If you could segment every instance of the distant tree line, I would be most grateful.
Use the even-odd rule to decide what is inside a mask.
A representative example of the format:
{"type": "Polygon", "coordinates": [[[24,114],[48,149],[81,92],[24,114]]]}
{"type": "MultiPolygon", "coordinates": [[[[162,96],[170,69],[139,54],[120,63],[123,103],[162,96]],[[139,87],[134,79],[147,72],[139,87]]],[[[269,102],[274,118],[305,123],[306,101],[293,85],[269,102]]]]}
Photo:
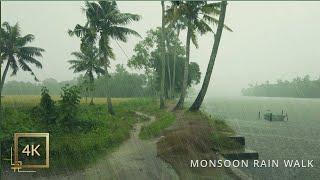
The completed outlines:
{"type": "Polygon", "coordinates": [[[272,84],[267,81],[265,83],[252,85],[251,83],[248,88],[242,90],[242,94],[245,96],[253,96],[274,97],[289,97],[310,98],[320,98],[320,76],[319,78],[315,80],[311,80],[309,75],[304,76],[303,78],[299,77],[295,78],[291,81],[285,80],[286,81],[281,80],[278,80],[277,83],[272,84]]]}
{"type": "MultiPolygon", "coordinates": [[[[75,85],[79,86],[81,90],[81,93],[85,98],[86,94],[86,89],[88,85],[85,76],[81,75],[80,76],[71,80],[58,82],[58,81],[52,78],[45,79],[41,82],[36,83],[17,81],[10,81],[6,82],[3,91],[3,95],[40,95],[42,87],[46,87],[49,91],[51,95],[61,95],[61,88],[68,84],[69,85],[75,85]]],[[[116,72],[111,73],[110,83],[111,87],[110,92],[113,97],[133,97],[148,96],[148,92],[146,82],[146,77],[143,75],[134,73],[130,73],[121,65],[117,65],[116,72]]],[[[106,79],[100,76],[95,79],[92,95],[95,97],[106,97],[106,91],[104,87],[106,79]]]]}
{"type": "MultiPolygon", "coordinates": [[[[71,80],[58,82],[56,79],[50,78],[44,80],[40,82],[35,83],[18,81],[10,81],[6,82],[3,91],[3,95],[39,95],[43,87],[47,88],[51,95],[61,95],[61,88],[67,85],[76,85],[80,87],[82,97],[106,97],[106,90],[105,86],[106,82],[105,76],[99,76],[95,78],[93,85],[89,82],[87,76],[81,74],[80,76],[71,80]]],[[[159,79],[155,76],[147,76],[144,74],[131,73],[121,64],[117,64],[115,72],[109,74],[111,75],[109,80],[110,88],[110,94],[113,97],[138,97],[153,96],[157,95],[154,90],[159,88],[157,82],[159,79]]],[[[195,70],[194,68],[195,73],[190,73],[190,83],[198,83],[200,79],[199,70],[197,65],[195,65],[195,70]]],[[[176,79],[182,82],[182,76],[176,79]]],[[[177,88],[177,92],[180,92],[182,90],[177,88]]]]}

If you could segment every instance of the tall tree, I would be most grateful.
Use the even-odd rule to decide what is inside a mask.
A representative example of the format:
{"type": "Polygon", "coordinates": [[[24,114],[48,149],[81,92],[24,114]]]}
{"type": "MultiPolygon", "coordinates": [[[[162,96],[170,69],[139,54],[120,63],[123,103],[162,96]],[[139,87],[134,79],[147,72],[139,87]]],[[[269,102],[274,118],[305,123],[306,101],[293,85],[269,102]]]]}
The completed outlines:
{"type": "MultiPolygon", "coordinates": [[[[160,92],[161,61],[162,57],[161,40],[161,27],[147,31],[147,36],[134,47],[134,53],[128,62],[128,66],[137,69],[144,70],[148,78],[148,85],[156,91],[160,92]]],[[[173,33],[173,31],[167,31],[168,41],[171,50],[167,52],[168,62],[170,63],[169,66],[165,66],[166,71],[165,76],[165,82],[164,86],[165,92],[165,97],[170,99],[170,81],[169,79],[173,77],[173,74],[176,74],[175,79],[171,79],[175,81],[175,83],[171,85],[171,89],[175,89],[175,93],[180,94],[181,90],[181,86],[183,79],[183,66],[186,59],[185,56],[185,47],[183,46],[176,33],[173,33]],[[167,72],[171,73],[170,77],[167,72]],[[170,70],[166,69],[170,67],[170,70]],[[175,58],[175,61],[172,60],[175,58]],[[174,62],[176,65],[175,67],[174,62]]],[[[188,87],[194,84],[197,84],[200,79],[200,72],[199,67],[197,63],[189,63],[189,74],[188,87]]]]}
{"type": "Polygon", "coordinates": [[[209,3],[205,1],[178,1],[176,5],[171,7],[176,9],[172,12],[175,14],[168,14],[168,22],[174,22],[179,20],[182,22],[184,22],[187,30],[186,47],[186,54],[187,60],[184,66],[184,81],[182,85],[182,91],[178,102],[175,109],[182,109],[184,105],[185,95],[186,97],[187,84],[188,72],[188,68],[190,57],[190,42],[192,41],[195,46],[198,47],[197,37],[197,33],[204,34],[208,32],[213,32],[212,27],[211,29],[210,24],[217,24],[218,20],[212,16],[220,13],[219,8],[220,3],[212,2],[214,3],[209,3]]]}
{"type": "MultiPolygon", "coordinates": [[[[184,18],[176,19],[178,9],[180,2],[181,1],[171,1],[171,7],[167,9],[166,18],[165,16],[166,23],[168,26],[169,31],[174,31],[172,32],[177,34],[176,35],[179,39],[180,31],[186,28],[186,24],[183,22],[184,18]],[[173,20],[175,21],[172,21],[173,20]],[[174,32],[175,31],[177,32],[174,32]]],[[[172,88],[173,86],[171,94],[173,96],[169,98],[174,98],[175,92],[175,88],[176,70],[175,71],[176,67],[177,54],[176,50],[178,45],[179,47],[179,44],[173,44],[173,68],[172,79],[171,83],[173,84],[171,86],[172,88]]]]}
{"type": "Polygon", "coordinates": [[[104,69],[101,67],[103,66],[100,60],[100,56],[99,52],[97,48],[93,46],[82,48],[81,47],[81,52],[75,52],[71,53],[76,59],[67,61],[72,65],[69,69],[74,69],[74,73],[85,72],[85,76],[88,77],[89,83],[89,88],[91,92],[91,100],[90,104],[93,104],[93,100],[94,80],[94,73],[98,76],[105,73],[104,69]]]}
{"type": "Polygon", "coordinates": [[[164,1],[161,1],[162,13],[162,18],[161,35],[161,43],[160,45],[162,54],[161,63],[161,72],[160,79],[161,77],[160,88],[160,108],[164,108],[165,104],[164,99],[164,92],[165,74],[165,59],[166,55],[165,50],[165,28],[165,24],[164,20],[165,12],[164,1]]]}
{"type": "Polygon", "coordinates": [[[3,22],[0,34],[1,40],[1,54],[2,64],[6,61],[6,65],[2,75],[0,86],[0,91],[2,91],[5,81],[9,68],[13,69],[11,75],[16,75],[20,67],[24,71],[29,71],[36,81],[38,80],[30,66],[30,64],[34,64],[38,68],[42,68],[42,64],[35,58],[42,57],[42,52],[44,52],[44,49],[30,46],[26,46],[27,44],[32,42],[35,38],[33,34],[28,34],[24,36],[21,36],[20,28],[17,22],[14,26],[10,26],[8,22],[3,22]]]}
{"type": "Polygon", "coordinates": [[[214,40],[214,43],[210,57],[209,63],[208,64],[207,69],[204,80],[202,86],[202,87],[196,99],[193,103],[191,107],[188,109],[191,111],[198,111],[202,103],[207,91],[211,76],[214,64],[215,64],[215,62],[218,50],[221,37],[224,26],[224,23],[226,11],[227,1],[223,1],[219,4],[221,4],[220,13],[217,30],[214,40]]]}
{"type": "Polygon", "coordinates": [[[110,65],[110,59],[115,59],[114,54],[112,49],[110,46],[110,39],[113,39],[117,41],[127,42],[127,37],[130,35],[141,37],[137,32],[129,28],[125,27],[133,21],[137,21],[140,20],[140,16],[136,14],[127,13],[123,13],[119,10],[116,1],[100,1],[98,2],[86,2],[84,10],[86,14],[87,21],[84,26],[77,24],[73,31],[69,31],[69,35],[75,35],[81,38],[82,44],[93,44],[98,43],[99,47],[99,51],[102,53],[104,64],[105,72],[105,77],[107,81],[106,85],[107,95],[107,105],[109,114],[114,114],[110,94],[110,90],[108,81],[111,77],[108,70],[110,65]]]}

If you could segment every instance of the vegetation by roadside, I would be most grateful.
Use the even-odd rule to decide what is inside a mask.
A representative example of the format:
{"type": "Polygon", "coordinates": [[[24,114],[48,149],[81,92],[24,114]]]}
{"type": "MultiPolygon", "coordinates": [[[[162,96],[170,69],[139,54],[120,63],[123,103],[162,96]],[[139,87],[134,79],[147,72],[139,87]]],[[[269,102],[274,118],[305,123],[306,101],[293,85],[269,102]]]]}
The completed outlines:
{"type": "Polygon", "coordinates": [[[159,137],[159,136],[165,128],[167,128],[173,124],[176,119],[174,115],[171,113],[164,110],[158,109],[158,106],[155,106],[155,111],[156,112],[151,114],[156,116],[156,121],[148,125],[144,126],[142,126],[139,136],[142,139],[148,139],[152,138],[159,137]]]}
{"type": "MultiPolygon", "coordinates": [[[[54,173],[63,173],[63,171],[77,170],[82,169],[95,161],[100,157],[111,151],[129,137],[130,130],[132,129],[134,123],[146,120],[134,113],[135,110],[147,108],[153,102],[148,99],[124,99],[113,100],[117,114],[113,116],[107,113],[105,105],[105,99],[102,104],[89,105],[82,103],[79,104],[75,118],[71,130],[65,130],[61,125],[50,125],[49,121],[44,121],[39,114],[35,114],[35,105],[39,105],[40,97],[25,97],[17,96],[13,101],[18,104],[21,101],[25,102],[19,106],[15,106],[9,101],[5,101],[3,111],[3,121],[1,121],[2,130],[0,136],[2,143],[2,147],[3,157],[10,158],[10,148],[12,145],[13,136],[15,132],[50,132],[50,169],[42,171],[49,174],[54,173]],[[28,103],[25,99],[29,99],[28,103]]],[[[62,115],[60,111],[56,110],[56,120],[60,123],[62,115]]],[[[59,101],[55,100],[55,106],[59,110],[59,101]]],[[[38,109],[37,113],[41,112],[38,109]]]]}
{"type": "Polygon", "coordinates": [[[167,162],[171,164],[178,174],[181,179],[190,179],[202,177],[203,178],[231,178],[231,175],[223,168],[214,169],[210,168],[190,168],[190,160],[203,160],[201,159],[209,160],[218,159],[218,153],[225,150],[239,147],[227,137],[235,133],[223,120],[217,117],[212,117],[202,112],[187,112],[180,110],[182,111],[177,111],[171,112],[176,119],[172,126],[163,131],[164,138],[163,136],[157,144],[158,156],[167,162]]]}

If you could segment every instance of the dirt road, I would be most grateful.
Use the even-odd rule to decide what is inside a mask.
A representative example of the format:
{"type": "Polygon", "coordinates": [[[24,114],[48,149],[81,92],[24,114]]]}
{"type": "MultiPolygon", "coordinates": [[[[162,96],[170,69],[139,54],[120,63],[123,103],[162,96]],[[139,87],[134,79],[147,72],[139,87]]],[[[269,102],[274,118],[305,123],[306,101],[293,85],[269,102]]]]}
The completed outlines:
{"type": "Polygon", "coordinates": [[[156,139],[148,141],[139,139],[138,135],[142,126],[146,124],[151,123],[155,121],[155,117],[146,115],[138,112],[136,113],[142,116],[146,116],[151,119],[148,121],[137,123],[131,133],[130,138],[123,143],[116,151],[106,156],[99,160],[94,164],[86,169],[82,172],[74,173],[67,176],[55,176],[39,178],[39,179],[76,180],[97,180],[116,179],[125,180],[129,179],[132,180],[136,179],[140,180],[149,179],[162,180],[179,179],[177,175],[173,169],[170,165],[166,163],[156,156],[156,139]]]}

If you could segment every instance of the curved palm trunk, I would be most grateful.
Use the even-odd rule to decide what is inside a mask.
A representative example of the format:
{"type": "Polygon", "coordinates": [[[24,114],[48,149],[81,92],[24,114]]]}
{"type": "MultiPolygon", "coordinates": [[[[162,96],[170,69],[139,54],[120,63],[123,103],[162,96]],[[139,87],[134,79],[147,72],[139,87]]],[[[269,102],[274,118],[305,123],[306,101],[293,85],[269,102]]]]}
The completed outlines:
{"type": "Polygon", "coordinates": [[[203,82],[202,87],[196,99],[192,105],[189,109],[191,111],[198,111],[201,105],[206,94],[207,90],[210,80],[213,68],[217,54],[220,41],[224,25],[224,21],[225,17],[227,3],[226,1],[222,1],[221,6],[221,13],[219,17],[219,19],[217,31],[215,38],[214,43],[211,54],[205,77],[203,82]]]}
{"type": "Polygon", "coordinates": [[[183,81],[181,89],[181,94],[178,102],[174,109],[176,110],[179,109],[183,109],[187,86],[188,76],[189,61],[190,57],[190,49],[191,31],[191,21],[189,18],[188,23],[188,27],[186,43],[186,60],[184,66],[184,72],[183,81]]]}
{"type": "Polygon", "coordinates": [[[4,70],[1,81],[0,87],[1,95],[2,93],[3,87],[5,82],[6,76],[9,68],[10,62],[10,61],[9,59],[4,70]]]}
{"type": "Polygon", "coordinates": [[[164,33],[164,1],[161,1],[162,11],[162,21],[161,38],[161,49],[163,56],[162,54],[161,63],[161,74],[160,91],[160,108],[164,108],[165,104],[164,99],[164,89],[165,73],[165,59],[164,55],[165,55],[164,33]]]}

